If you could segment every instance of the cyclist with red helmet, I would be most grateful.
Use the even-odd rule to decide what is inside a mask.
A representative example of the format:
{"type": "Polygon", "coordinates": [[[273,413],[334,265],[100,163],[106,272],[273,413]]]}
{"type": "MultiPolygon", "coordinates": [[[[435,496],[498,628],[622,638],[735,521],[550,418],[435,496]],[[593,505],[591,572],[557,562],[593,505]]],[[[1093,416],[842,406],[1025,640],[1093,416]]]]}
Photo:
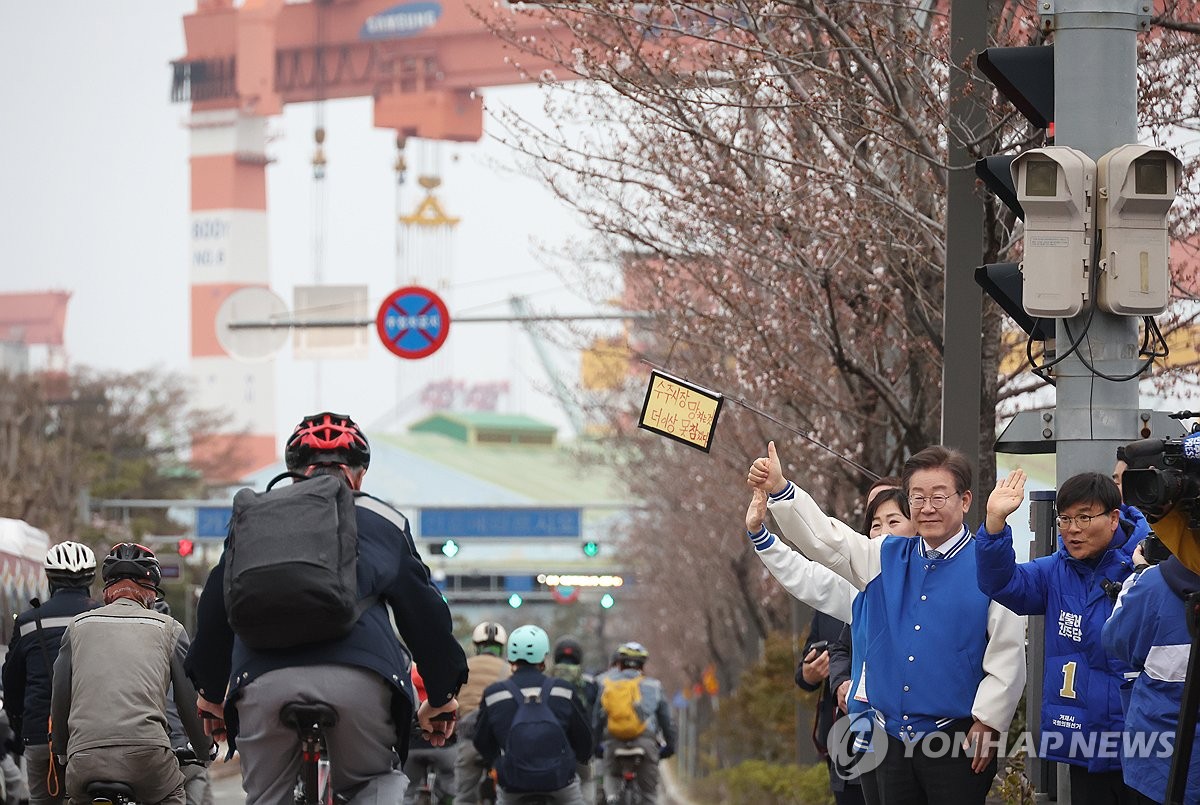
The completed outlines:
{"type": "Polygon", "coordinates": [[[196,694],[182,667],[189,643],[185,628],[171,617],[153,610],[162,571],[153,551],[131,542],[115,545],[102,564],[105,606],[77,615],[67,628],[54,669],[51,712],[52,750],[66,765],[66,791],[74,805],[92,802],[86,785],[97,780],[124,782],[132,788],[138,802],[185,805],[184,778],[168,735],[165,694],[170,689],[196,756],[207,759],[211,747],[196,709],[196,694]]]}
{"type": "Polygon", "coordinates": [[[47,601],[32,600],[33,607],[17,616],[3,668],[4,709],[25,757],[31,805],[57,805],[63,798],[49,795],[46,784],[50,763],[47,723],[49,719],[51,696],[51,674],[63,633],[73,617],[102,605],[90,597],[90,586],[95,577],[96,563],[94,552],[85,544],[65,540],[49,548],[43,566],[51,594],[47,601]]]}
{"type": "Polygon", "coordinates": [[[279,649],[252,649],[236,636],[228,622],[223,593],[226,559],[224,555],[209,576],[198,606],[197,634],[186,665],[201,697],[200,708],[223,722],[240,753],[244,787],[248,804],[290,802],[300,763],[298,735],[278,718],[281,706],[295,700],[322,702],[338,711],[337,724],[326,730],[333,788],[343,800],[399,803],[407,782],[402,770],[413,714],[434,745],[442,745],[452,728],[442,732],[432,716],[456,710],[455,695],[467,676],[466,656],[453,635],[450,613],[418,553],[405,518],[399,511],[360,490],[371,456],[368,441],[357,424],[347,416],[324,412],[303,418],[288,439],[284,453],[288,470],[307,476],[330,475],[344,479],[354,491],[359,556],[357,564],[358,599],[375,599],[345,637],[279,649]],[[429,698],[417,707],[412,686],[409,649],[420,666],[429,698]]]}

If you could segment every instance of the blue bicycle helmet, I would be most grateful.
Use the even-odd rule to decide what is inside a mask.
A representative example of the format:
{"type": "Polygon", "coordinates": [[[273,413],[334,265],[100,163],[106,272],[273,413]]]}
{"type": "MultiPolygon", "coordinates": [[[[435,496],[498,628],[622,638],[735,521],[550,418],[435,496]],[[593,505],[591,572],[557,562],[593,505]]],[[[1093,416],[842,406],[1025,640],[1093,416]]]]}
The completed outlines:
{"type": "Polygon", "coordinates": [[[523,625],[514,630],[509,636],[507,647],[507,659],[511,662],[523,661],[535,665],[543,662],[550,650],[550,644],[548,635],[542,628],[532,625],[523,625]]]}

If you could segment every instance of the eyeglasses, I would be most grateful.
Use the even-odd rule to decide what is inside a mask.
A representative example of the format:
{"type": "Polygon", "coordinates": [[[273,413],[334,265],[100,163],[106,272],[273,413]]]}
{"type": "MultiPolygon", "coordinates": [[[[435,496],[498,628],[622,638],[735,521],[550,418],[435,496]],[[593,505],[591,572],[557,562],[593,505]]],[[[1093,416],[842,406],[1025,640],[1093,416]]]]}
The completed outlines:
{"type": "Polygon", "coordinates": [[[1074,523],[1081,529],[1086,528],[1093,519],[1101,518],[1107,516],[1108,512],[1104,512],[1093,515],[1083,514],[1073,516],[1060,515],[1056,517],[1057,524],[1060,530],[1064,530],[1070,527],[1074,523]]]}
{"type": "Polygon", "coordinates": [[[952,497],[961,493],[956,492],[949,496],[945,495],[934,495],[929,497],[917,495],[908,497],[909,506],[914,510],[921,510],[928,503],[934,510],[941,510],[952,497]]]}

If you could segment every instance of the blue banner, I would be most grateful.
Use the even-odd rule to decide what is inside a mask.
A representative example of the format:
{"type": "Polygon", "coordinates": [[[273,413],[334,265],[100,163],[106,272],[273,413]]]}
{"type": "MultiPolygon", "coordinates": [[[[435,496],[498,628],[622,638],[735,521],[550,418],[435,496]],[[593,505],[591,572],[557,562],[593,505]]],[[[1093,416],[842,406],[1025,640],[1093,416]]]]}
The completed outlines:
{"type": "Polygon", "coordinates": [[[196,519],[195,536],[200,537],[217,537],[224,538],[228,532],[228,527],[232,514],[232,506],[215,506],[211,507],[197,507],[196,512],[196,519]]]}
{"type": "Polygon", "coordinates": [[[440,538],[578,538],[581,533],[581,508],[428,508],[420,510],[420,536],[425,539],[440,538]]]}

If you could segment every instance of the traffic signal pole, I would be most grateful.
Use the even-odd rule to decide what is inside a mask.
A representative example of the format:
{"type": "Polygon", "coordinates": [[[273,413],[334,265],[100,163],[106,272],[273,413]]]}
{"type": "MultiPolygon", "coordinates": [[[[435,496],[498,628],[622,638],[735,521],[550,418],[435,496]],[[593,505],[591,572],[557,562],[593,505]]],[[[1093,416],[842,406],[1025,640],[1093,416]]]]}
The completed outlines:
{"type": "Polygon", "coordinates": [[[977,484],[968,523],[981,521],[979,488],[983,374],[982,369],[982,301],[971,270],[979,261],[983,240],[983,205],[975,189],[976,181],[971,168],[975,160],[969,147],[986,122],[982,86],[963,65],[987,45],[987,0],[951,0],[951,54],[950,93],[948,115],[949,142],[948,147],[949,164],[945,250],[943,335],[942,444],[962,451],[973,469],[977,484]]]}
{"type": "MultiPolygon", "coordinates": [[[[1137,36],[1148,24],[1151,5],[1145,0],[1040,0],[1038,6],[1043,22],[1054,30],[1055,144],[1078,148],[1096,161],[1114,146],[1137,141],[1137,36]]],[[[1077,473],[1091,471],[1109,474],[1115,462],[1115,447],[1138,437],[1139,394],[1137,378],[1117,382],[1100,378],[1084,365],[1084,357],[1095,370],[1116,378],[1134,373],[1138,363],[1138,318],[1085,309],[1083,314],[1056,322],[1056,351],[1061,354],[1087,330],[1076,351],[1055,367],[1056,385],[1055,437],[1057,457],[1056,486],[1077,473]]]]}

